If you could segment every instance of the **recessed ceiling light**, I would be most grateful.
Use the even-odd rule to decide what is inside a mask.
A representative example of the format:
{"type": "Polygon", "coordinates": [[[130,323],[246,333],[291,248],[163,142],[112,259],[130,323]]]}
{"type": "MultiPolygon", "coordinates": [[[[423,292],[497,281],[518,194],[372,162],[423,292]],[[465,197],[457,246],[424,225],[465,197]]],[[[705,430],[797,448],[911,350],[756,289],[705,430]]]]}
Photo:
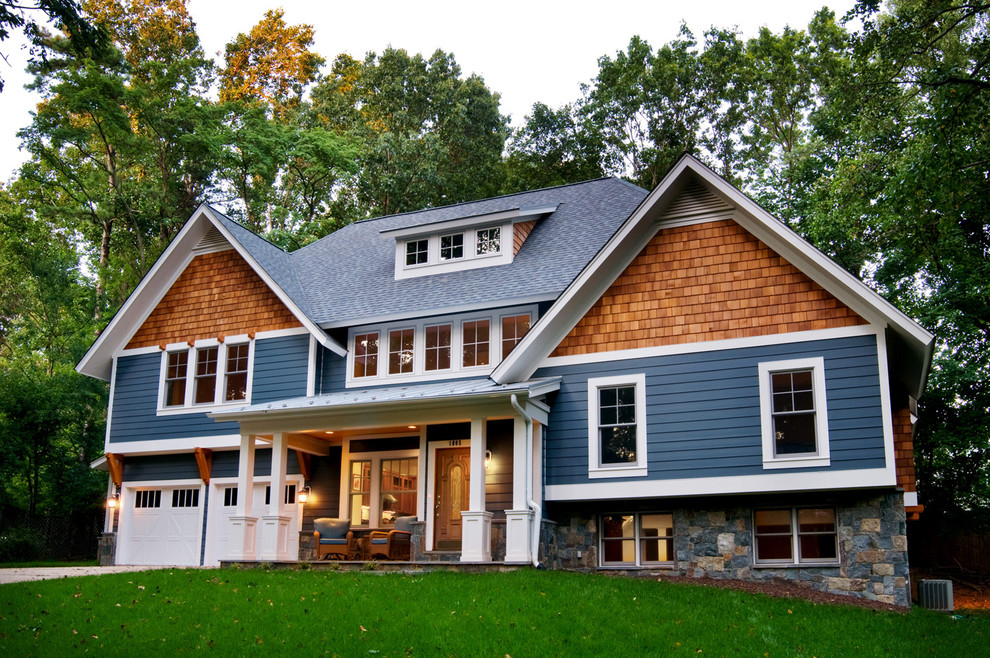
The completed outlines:
{"type": "Polygon", "coordinates": [[[408,429],[417,429],[417,426],[415,425],[410,425],[409,424],[408,429]]]}
{"type": "Polygon", "coordinates": [[[328,435],[332,435],[335,433],[332,431],[326,431],[325,433],[328,435]]]}

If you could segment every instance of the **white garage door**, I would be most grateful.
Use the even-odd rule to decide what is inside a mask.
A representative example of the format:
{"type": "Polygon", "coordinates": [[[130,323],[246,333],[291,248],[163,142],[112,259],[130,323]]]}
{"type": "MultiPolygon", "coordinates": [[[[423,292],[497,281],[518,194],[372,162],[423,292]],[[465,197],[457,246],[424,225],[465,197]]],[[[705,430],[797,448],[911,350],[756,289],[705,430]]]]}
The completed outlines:
{"type": "Polygon", "coordinates": [[[200,486],[184,487],[141,488],[129,491],[122,512],[120,527],[122,544],[118,552],[121,564],[194,566],[200,564],[200,552],[202,533],[202,504],[200,486]]]}

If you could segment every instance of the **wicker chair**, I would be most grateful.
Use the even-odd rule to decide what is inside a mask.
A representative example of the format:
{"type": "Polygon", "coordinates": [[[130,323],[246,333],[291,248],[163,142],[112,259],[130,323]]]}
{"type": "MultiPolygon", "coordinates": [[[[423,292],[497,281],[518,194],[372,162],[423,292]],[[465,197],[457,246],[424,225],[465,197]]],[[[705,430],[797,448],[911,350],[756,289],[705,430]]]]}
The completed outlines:
{"type": "Polygon", "coordinates": [[[395,519],[394,529],[387,531],[374,531],[370,533],[370,555],[372,559],[378,557],[391,560],[409,561],[411,556],[411,524],[417,520],[417,516],[404,516],[395,519]]]}
{"type": "Polygon", "coordinates": [[[314,534],[317,551],[317,559],[335,559],[342,560],[353,559],[356,552],[357,545],[353,534],[350,530],[350,523],[349,519],[322,517],[314,520],[314,534]]]}

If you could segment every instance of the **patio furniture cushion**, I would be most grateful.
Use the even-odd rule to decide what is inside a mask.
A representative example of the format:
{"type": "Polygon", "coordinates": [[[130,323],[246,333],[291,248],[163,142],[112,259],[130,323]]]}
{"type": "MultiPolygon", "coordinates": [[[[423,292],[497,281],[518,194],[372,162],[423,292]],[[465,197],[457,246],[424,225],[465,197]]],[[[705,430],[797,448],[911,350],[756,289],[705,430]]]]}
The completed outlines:
{"type": "Polygon", "coordinates": [[[320,543],[337,543],[339,542],[329,540],[343,540],[339,543],[346,543],[346,536],[350,528],[350,523],[348,519],[343,519],[324,517],[314,519],[314,529],[320,534],[320,543]]]}
{"type": "Polygon", "coordinates": [[[394,528],[395,531],[412,532],[411,524],[417,520],[417,516],[403,516],[395,519],[394,528]]]}

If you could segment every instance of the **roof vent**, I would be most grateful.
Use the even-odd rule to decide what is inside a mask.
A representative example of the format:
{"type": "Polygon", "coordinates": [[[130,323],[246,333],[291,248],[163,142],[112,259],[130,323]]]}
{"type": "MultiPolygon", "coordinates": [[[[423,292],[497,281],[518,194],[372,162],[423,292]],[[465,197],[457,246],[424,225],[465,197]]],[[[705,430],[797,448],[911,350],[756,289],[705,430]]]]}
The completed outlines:
{"type": "Polygon", "coordinates": [[[698,181],[689,182],[664,213],[662,221],[681,220],[678,224],[691,222],[684,222],[684,220],[709,221],[714,218],[709,216],[715,214],[723,214],[733,207],[715,193],[712,189],[698,181]]]}
{"type": "Polygon", "coordinates": [[[227,250],[232,248],[227,240],[215,226],[212,226],[192,250],[194,254],[200,254],[227,250]]]}
{"type": "Polygon", "coordinates": [[[953,612],[954,608],[952,580],[920,580],[918,589],[919,601],[922,607],[931,610],[953,612]]]}

